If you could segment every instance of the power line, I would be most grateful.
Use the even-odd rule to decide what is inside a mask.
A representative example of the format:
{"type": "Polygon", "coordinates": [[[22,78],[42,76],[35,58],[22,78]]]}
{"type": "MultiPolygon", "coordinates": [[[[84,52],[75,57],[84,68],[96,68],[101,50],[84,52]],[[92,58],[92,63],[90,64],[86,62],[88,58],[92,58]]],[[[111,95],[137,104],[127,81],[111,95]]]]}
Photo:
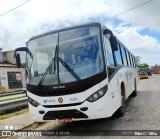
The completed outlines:
{"type": "Polygon", "coordinates": [[[1,16],[2,16],[9,13],[10,12],[16,9],[29,2],[30,0],[27,1],[21,4],[10,10],[0,15],[1,16]]]}
{"type": "Polygon", "coordinates": [[[103,22],[107,20],[109,20],[120,15],[128,12],[142,6],[151,2],[155,0],[150,0],[148,1],[143,3],[132,8],[117,14],[103,20],[100,22],[103,22]]]}
{"type": "MultiPolygon", "coordinates": [[[[65,21],[65,19],[64,18],[67,18],[76,13],[83,10],[84,9],[85,9],[90,6],[95,4],[99,1],[96,0],[95,1],[86,6],[79,9],[75,11],[70,13],[64,17],[63,18],[63,20],[61,21],[65,21]]],[[[2,16],[8,13],[21,6],[30,1],[31,0],[29,0],[24,3],[18,6],[13,9],[12,9],[7,12],[0,15],[1,16],[2,16]]],[[[21,44],[17,45],[0,45],[0,47],[6,46],[4,47],[9,47],[16,46],[23,45],[25,44],[21,44]]],[[[55,20],[54,21],[54,22],[62,19],[62,18],[60,18],[55,20]]]]}
{"type": "MultiPolygon", "coordinates": [[[[135,9],[149,3],[155,0],[150,0],[148,1],[147,1],[134,7],[122,12],[112,16],[108,18],[102,20],[101,22],[103,22],[107,20],[109,20],[122,14],[126,13],[135,9]]],[[[2,16],[12,11],[25,4],[31,0],[29,0],[16,7],[0,15],[1,16],[2,16]]],[[[89,6],[87,6],[82,8],[78,10],[77,11],[77,12],[88,7],[89,6]]],[[[89,4],[91,5],[96,3],[96,2],[97,1],[95,0],[95,2],[91,3],[93,4],[89,4]]],[[[17,45],[10,45],[13,46],[19,46],[17,45]]],[[[23,44],[18,44],[21,45],[25,45],[23,44]]],[[[67,15],[66,17],[68,17],[67,15]]],[[[63,19],[62,21],[64,21],[63,19]]],[[[0,47],[2,47],[1,45],[0,47]]],[[[9,47],[8,45],[7,47],[9,47]]],[[[74,13],[75,15],[75,12],[74,13]]]]}

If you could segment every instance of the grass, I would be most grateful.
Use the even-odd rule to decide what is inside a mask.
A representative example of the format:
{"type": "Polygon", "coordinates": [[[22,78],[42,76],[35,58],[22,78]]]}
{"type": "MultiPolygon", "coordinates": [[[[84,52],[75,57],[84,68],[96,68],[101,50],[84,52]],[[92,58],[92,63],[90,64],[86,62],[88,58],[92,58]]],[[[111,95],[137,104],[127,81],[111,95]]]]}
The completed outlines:
{"type": "Polygon", "coordinates": [[[0,93],[12,92],[13,90],[6,88],[0,85],[0,93]]]}
{"type": "Polygon", "coordinates": [[[17,115],[27,112],[28,112],[28,110],[30,109],[26,108],[25,109],[11,113],[7,114],[0,115],[0,120],[4,119],[17,115]]]}
{"type": "Polygon", "coordinates": [[[0,100],[0,102],[2,102],[12,100],[23,98],[27,97],[25,96],[18,96],[20,97],[8,98],[0,100]]]}

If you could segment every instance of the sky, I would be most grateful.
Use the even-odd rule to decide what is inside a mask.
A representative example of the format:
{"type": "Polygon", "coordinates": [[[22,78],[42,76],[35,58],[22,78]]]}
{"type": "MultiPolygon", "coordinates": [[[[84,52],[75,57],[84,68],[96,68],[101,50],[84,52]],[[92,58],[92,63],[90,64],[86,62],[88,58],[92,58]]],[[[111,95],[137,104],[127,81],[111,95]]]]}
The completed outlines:
{"type": "Polygon", "coordinates": [[[28,0],[0,0],[0,48],[3,48],[3,51],[13,50],[18,47],[23,47],[28,40],[30,38],[34,35],[36,35],[52,30],[68,26],[76,25],[81,24],[88,22],[103,22],[106,26],[112,30],[119,40],[136,56],[141,56],[141,63],[146,63],[150,65],[150,66],[154,66],[155,64],[160,65],[160,5],[160,0],[108,0],[43,0],[31,0],[22,6],[2,16],[2,14],[10,10],[27,1],[28,0]],[[124,12],[144,3],[149,2],[145,4],[127,12],[124,12]],[[124,13],[117,16],[113,16],[120,13],[124,13]]]}

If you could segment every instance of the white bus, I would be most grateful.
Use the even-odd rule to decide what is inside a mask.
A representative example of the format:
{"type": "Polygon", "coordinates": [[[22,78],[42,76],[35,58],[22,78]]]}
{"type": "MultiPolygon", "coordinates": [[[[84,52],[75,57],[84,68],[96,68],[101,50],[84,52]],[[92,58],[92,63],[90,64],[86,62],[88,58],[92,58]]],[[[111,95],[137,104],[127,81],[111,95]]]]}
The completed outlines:
{"type": "Polygon", "coordinates": [[[138,73],[136,67],[135,58],[131,52],[113,35],[112,31],[100,23],[87,23],[89,24],[80,25],[53,31],[38,35],[39,36],[34,36],[26,43],[27,47],[16,48],[14,55],[16,59],[18,68],[21,67],[21,63],[19,51],[23,51],[26,52],[26,62],[27,84],[27,92],[30,115],[34,121],[43,122],[56,120],[60,122],[69,122],[79,120],[86,120],[110,117],[116,112],[119,116],[123,116],[125,111],[125,103],[127,99],[131,94],[136,96],[137,90],[138,73]]]}

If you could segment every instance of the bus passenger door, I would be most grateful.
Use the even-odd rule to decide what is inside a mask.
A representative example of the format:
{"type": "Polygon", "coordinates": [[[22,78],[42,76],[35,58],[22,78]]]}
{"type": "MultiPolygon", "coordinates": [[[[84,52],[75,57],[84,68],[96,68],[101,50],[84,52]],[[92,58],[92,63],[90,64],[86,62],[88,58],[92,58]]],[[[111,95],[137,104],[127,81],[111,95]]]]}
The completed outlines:
{"type": "Polygon", "coordinates": [[[113,51],[112,50],[109,39],[105,36],[104,38],[105,48],[105,52],[106,62],[108,74],[108,92],[111,96],[112,99],[111,100],[113,105],[111,105],[113,110],[115,110],[119,107],[120,101],[119,96],[118,98],[120,91],[119,93],[120,89],[118,80],[117,67],[113,51]]]}

